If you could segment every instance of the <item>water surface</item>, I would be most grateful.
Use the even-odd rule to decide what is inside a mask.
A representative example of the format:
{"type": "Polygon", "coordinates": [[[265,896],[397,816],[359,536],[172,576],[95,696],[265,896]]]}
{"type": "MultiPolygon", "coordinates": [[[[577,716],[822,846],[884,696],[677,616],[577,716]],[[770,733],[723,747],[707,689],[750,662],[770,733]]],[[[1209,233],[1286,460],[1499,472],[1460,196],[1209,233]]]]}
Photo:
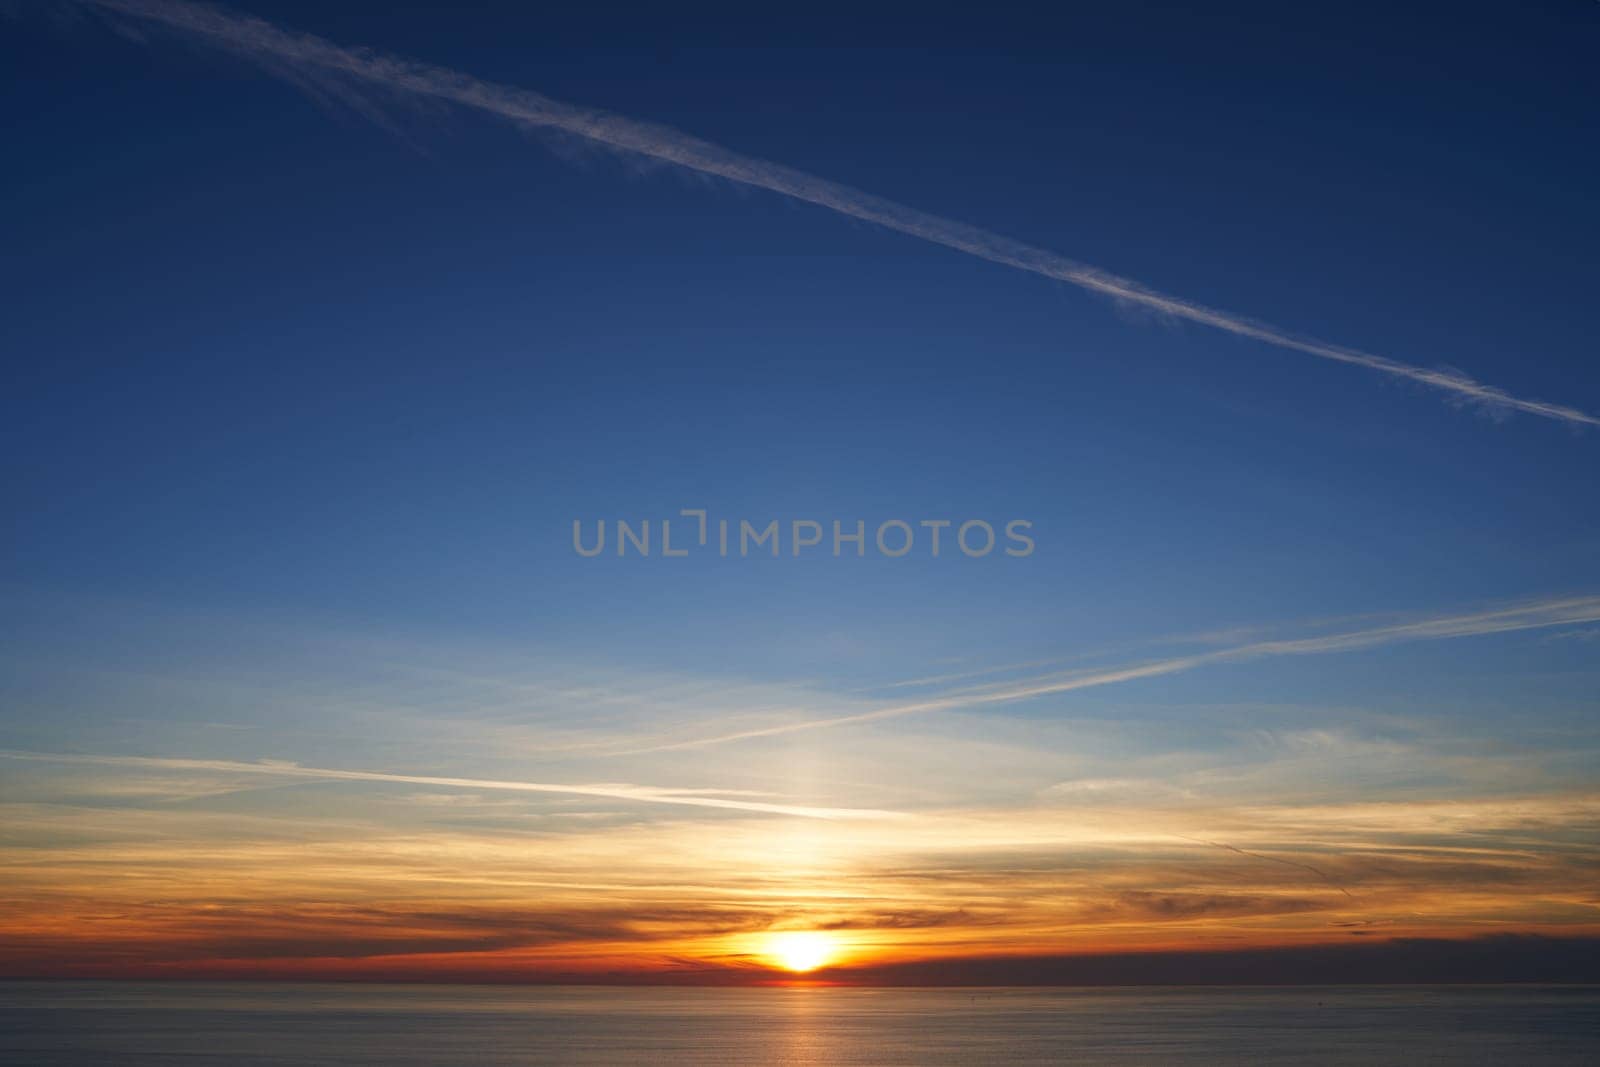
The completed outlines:
{"type": "Polygon", "coordinates": [[[1354,987],[1106,989],[896,989],[784,988],[726,989],[225,983],[0,982],[0,1062],[10,1065],[301,1065],[593,1065],[597,1064],[948,1065],[1055,1063],[1094,1065],[1256,1063],[1419,1067],[1432,1064],[1586,1065],[1600,1063],[1600,987],[1354,987]]]}

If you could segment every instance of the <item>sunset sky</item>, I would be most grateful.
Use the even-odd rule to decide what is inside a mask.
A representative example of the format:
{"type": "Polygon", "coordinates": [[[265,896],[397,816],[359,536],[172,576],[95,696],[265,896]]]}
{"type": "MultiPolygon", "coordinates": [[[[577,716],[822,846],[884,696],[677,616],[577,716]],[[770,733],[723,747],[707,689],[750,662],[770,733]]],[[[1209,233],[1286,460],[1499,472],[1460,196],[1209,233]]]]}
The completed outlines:
{"type": "Polygon", "coordinates": [[[832,981],[1030,977],[1041,960],[1297,951],[1460,942],[1566,947],[1600,935],[1600,367],[1593,342],[1598,4],[1462,10],[1443,23],[1396,18],[1379,40],[1340,11],[1264,5],[1250,28],[1138,3],[1053,16],[890,19],[486,5],[457,10],[250,2],[231,15],[166,0],[22,5],[0,28],[6,80],[0,485],[0,976],[197,976],[758,982],[796,974],[832,981]],[[694,525],[679,509],[784,528],[780,556],[576,554],[573,522],[694,525]],[[1030,556],[871,552],[872,530],[889,519],[1032,523],[1030,556]],[[792,521],[865,523],[869,552],[790,551],[792,521]],[[574,118],[502,86],[623,118],[574,118]]]}

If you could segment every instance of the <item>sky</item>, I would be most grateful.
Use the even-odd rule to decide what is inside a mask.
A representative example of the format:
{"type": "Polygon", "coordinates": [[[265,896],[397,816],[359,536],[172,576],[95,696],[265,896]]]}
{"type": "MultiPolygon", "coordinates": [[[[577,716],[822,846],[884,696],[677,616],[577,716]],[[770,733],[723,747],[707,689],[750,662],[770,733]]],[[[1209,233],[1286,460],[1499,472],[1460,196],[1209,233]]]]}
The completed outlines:
{"type": "Polygon", "coordinates": [[[1230,7],[1225,15],[1141,4],[965,13],[495,5],[106,2],[14,4],[0,24],[4,168],[0,527],[0,974],[747,982],[799,971],[834,981],[1093,978],[1084,960],[1166,959],[1187,980],[1199,959],[1280,958],[1278,975],[1340,973],[1328,959],[1488,943],[1564,959],[1599,934],[1600,374],[1593,343],[1598,5],[1230,7]],[[781,544],[740,553],[739,528],[775,522],[781,544]],[[619,548],[618,521],[654,531],[650,554],[619,548]],[[957,529],[986,522],[996,548],[968,555],[957,529]]]}

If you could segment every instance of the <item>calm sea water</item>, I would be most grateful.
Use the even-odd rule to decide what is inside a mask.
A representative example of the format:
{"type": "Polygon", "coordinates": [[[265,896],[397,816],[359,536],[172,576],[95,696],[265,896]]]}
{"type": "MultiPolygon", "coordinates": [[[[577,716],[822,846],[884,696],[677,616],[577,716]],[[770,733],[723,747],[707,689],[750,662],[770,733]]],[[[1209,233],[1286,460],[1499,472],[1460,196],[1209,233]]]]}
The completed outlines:
{"type": "Polygon", "coordinates": [[[9,1065],[283,1064],[424,1065],[758,1064],[763,1065],[951,1065],[1059,1063],[1088,1065],[1260,1063],[1293,1065],[1600,1064],[1600,987],[1378,987],[984,990],[872,990],[812,988],[712,989],[63,982],[0,984],[0,1062],[9,1065]]]}

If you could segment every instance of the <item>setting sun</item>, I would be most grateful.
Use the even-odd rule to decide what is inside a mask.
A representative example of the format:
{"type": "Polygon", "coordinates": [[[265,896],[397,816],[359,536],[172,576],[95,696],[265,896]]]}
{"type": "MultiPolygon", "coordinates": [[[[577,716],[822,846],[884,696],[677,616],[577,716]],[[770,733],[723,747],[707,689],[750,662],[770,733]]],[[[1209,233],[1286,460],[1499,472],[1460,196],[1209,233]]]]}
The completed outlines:
{"type": "Polygon", "coordinates": [[[835,954],[836,947],[832,938],[827,934],[814,931],[795,931],[775,934],[768,941],[767,954],[776,964],[786,970],[797,973],[809,972],[829,962],[835,954]]]}

